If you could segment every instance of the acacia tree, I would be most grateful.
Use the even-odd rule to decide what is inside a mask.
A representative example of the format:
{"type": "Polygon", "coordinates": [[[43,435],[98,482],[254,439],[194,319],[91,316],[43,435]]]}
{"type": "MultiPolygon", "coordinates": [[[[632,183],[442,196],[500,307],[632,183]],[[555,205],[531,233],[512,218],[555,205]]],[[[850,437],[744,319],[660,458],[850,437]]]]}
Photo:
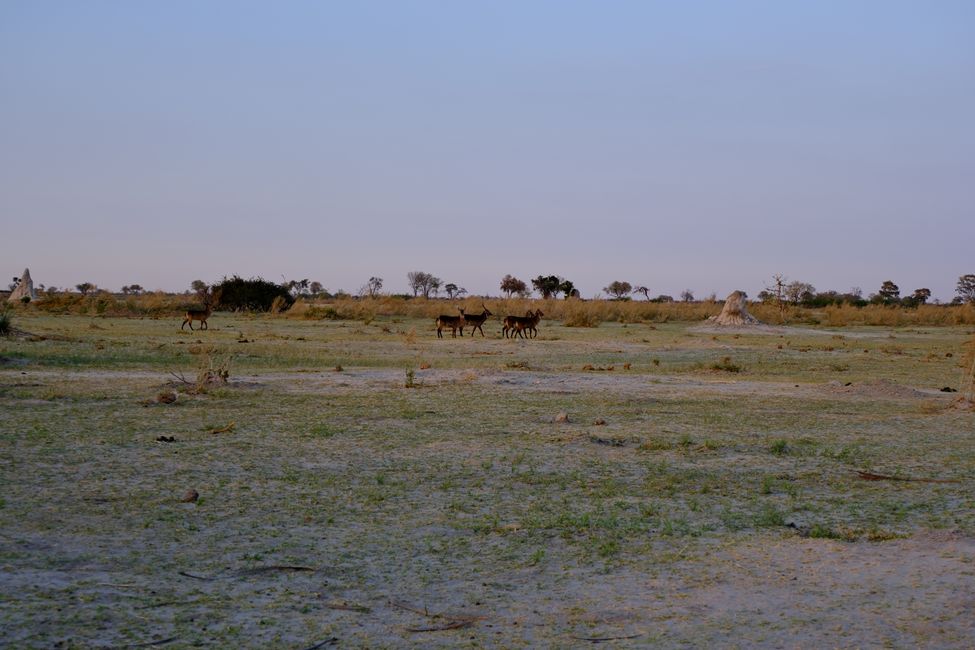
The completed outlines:
{"type": "Polygon", "coordinates": [[[545,276],[540,275],[531,281],[534,288],[541,294],[544,299],[549,299],[561,291],[561,286],[564,280],[555,275],[545,276]]]}
{"type": "Polygon", "coordinates": [[[444,291],[446,292],[449,299],[459,298],[461,296],[468,293],[466,289],[459,287],[454,283],[449,283],[444,286],[444,291]]]}
{"type": "Polygon", "coordinates": [[[299,281],[293,280],[288,282],[284,285],[289,292],[296,297],[306,295],[309,291],[310,282],[307,278],[299,281]]]}
{"type": "Polygon", "coordinates": [[[903,298],[901,302],[905,307],[915,308],[926,303],[929,298],[930,300],[931,290],[927,288],[920,288],[915,290],[912,294],[903,298]]]}
{"type": "Polygon", "coordinates": [[[694,297],[693,292],[689,289],[685,289],[680,295],[682,302],[693,302],[695,298],[694,297]]]}
{"type": "Polygon", "coordinates": [[[513,293],[524,296],[528,293],[526,282],[520,280],[509,274],[506,274],[501,281],[500,288],[506,295],[509,299],[513,293]]]}
{"type": "Polygon", "coordinates": [[[648,287],[641,285],[632,289],[632,294],[643,294],[646,300],[650,301],[649,291],[648,287]]]}
{"type": "Polygon", "coordinates": [[[965,274],[967,275],[960,276],[956,288],[956,293],[962,301],[975,304],[975,274],[965,274]]]}
{"type": "Polygon", "coordinates": [[[197,294],[201,299],[206,296],[208,289],[207,283],[198,279],[191,282],[191,288],[193,292],[197,294]]]}
{"type": "Polygon", "coordinates": [[[314,296],[318,296],[324,292],[324,288],[321,282],[317,281],[312,281],[309,286],[310,293],[314,296]]]}
{"type": "Polygon", "coordinates": [[[885,304],[892,304],[900,301],[900,291],[898,285],[889,280],[883,282],[881,287],[877,295],[879,301],[885,304]]]}
{"type": "Polygon", "coordinates": [[[80,284],[76,285],[76,289],[84,296],[85,296],[97,289],[96,285],[89,282],[85,282],[80,284]]]}
{"type": "Polygon", "coordinates": [[[574,297],[579,297],[580,293],[575,287],[573,282],[562,278],[558,288],[559,292],[563,293],[565,300],[574,297]]]}
{"type": "Polygon", "coordinates": [[[603,290],[614,297],[617,300],[621,300],[632,292],[632,286],[629,282],[623,281],[614,281],[606,287],[603,290]]]}
{"type": "Polygon", "coordinates": [[[788,284],[785,288],[785,295],[792,304],[796,305],[811,300],[814,296],[816,291],[814,286],[808,283],[795,281],[788,284]]]}
{"type": "Polygon", "coordinates": [[[373,298],[379,296],[383,285],[383,279],[379,277],[374,276],[369,278],[368,282],[360,290],[360,295],[364,295],[373,298]]]}
{"type": "Polygon", "coordinates": [[[421,295],[426,298],[436,294],[442,285],[441,279],[423,271],[414,271],[408,273],[408,282],[410,287],[413,291],[415,297],[421,295]]]}
{"type": "Polygon", "coordinates": [[[121,288],[121,293],[124,295],[140,295],[144,290],[142,286],[137,284],[127,285],[121,288]]]}

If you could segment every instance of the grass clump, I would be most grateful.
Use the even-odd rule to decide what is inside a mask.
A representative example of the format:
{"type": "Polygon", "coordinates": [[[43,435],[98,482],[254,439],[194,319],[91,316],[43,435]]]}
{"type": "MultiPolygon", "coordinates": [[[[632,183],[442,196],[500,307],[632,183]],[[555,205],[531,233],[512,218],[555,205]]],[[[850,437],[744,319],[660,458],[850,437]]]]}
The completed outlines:
{"type": "Polygon", "coordinates": [[[0,336],[9,336],[12,331],[12,315],[11,311],[5,308],[0,313],[0,336]]]}
{"type": "Polygon", "coordinates": [[[731,357],[725,355],[720,362],[715,362],[710,366],[712,370],[733,373],[738,373],[742,372],[743,368],[732,361],[731,357]]]}
{"type": "Polygon", "coordinates": [[[775,455],[784,455],[788,453],[789,449],[788,442],[784,439],[778,439],[769,444],[769,452],[775,455]]]}

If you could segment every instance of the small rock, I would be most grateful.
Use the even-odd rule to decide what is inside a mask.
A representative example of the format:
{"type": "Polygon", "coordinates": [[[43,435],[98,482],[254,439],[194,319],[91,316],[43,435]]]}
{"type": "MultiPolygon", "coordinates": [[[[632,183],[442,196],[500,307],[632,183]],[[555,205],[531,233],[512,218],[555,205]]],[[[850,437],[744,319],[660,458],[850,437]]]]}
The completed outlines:
{"type": "Polygon", "coordinates": [[[186,491],[180,501],[184,503],[189,503],[196,502],[199,497],[199,493],[195,489],[191,489],[186,491]]]}
{"type": "Polygon", "coordinates": [[[593,421],[593,425],[596,426],[602,426],[606,425],[606,421],[602,418],[598,418],[593,421]]]}
{"type": "Polygon", "coordinates": [[[556,423],[566,423],[570,422],[569,417],[566,412],[561,412],[556,415],[553,421],[556,423]]]}
{"type": "Polygon", "coordinates": [[[957,389],[955,389],[949,386],[946,386],[942,388],[941,387],[940,392],[948,393],[952,393],[957,392],[957,389]]]}
{"type": "Polygon", "coordinates": [[[161,442],[167,442],[167,443],[176,441],[176,438],[173,436],[168,436],[162,435],[158,437],[157,436],[156,441],[161,442]]]}

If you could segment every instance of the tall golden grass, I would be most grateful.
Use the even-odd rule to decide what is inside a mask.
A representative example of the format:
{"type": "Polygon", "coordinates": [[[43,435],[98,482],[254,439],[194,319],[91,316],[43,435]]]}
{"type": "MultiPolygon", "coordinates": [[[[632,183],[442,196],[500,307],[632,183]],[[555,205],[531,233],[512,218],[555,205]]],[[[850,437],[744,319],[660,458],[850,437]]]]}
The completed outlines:
{"type": "MultiPolygon", "coordinates": [[[[381,296],[373,298],[346,297],[329,300],[299,299],[281,316],[304,319],[341,319],[370,321],[378,317],[435,318],[441,314],[455,315],[459,306],[469,313],[480,313],[484,304],[497,319],[507,315],[523,315],[528,311],[542,309],[545,320],[560,321],[568,326],[593,327],[606,322],[636,323],[695,322],[719,314],[723,303],[718,301],[659,303],[640,301],[557,299],[487,298],[469,297],[459,300],[408,298],[397,296],[381,296]]],[[[836,327],[855,326],[885,326],[889,327],[975,325],[975,305],[925,305],[915,308],[870,305],[863,307],[840,305],[817,309],[790,306],[782,313],[777,306],[755,303],[748,306],[752,314],[765,323],[836,327]]],[[[14,310],[124,317],[173,317],[181,315],[188,307],[198,306],[197,297],[190,295],[158,292],[132,296],[122,296],[101,292],[86,296],[67,292],[44,295],[42,299],[26,305],[13,305],[14,310]]]]}

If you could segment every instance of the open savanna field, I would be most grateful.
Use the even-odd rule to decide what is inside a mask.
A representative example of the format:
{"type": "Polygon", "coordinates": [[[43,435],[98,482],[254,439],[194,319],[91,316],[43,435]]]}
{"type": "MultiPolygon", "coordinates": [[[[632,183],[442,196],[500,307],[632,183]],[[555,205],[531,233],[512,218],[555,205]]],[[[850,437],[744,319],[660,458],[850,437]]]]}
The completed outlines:
{"type": "Polygon", "coordinates": [[[587,647],[600,640],[603,647],[972,647],[975,634],[975,416],[963,395],[971,366],[972,326],[801,326],[717,331],[697,322],[607,322],[585,329],[543,319],[537,340],[501,339],[498,306],[484,336],[437,339],[432,318],[375,314],[356,320],[324,320],[214,313],[208,331],[180,331],[181,317],[147,319],[17,312],[12,323],[21,333],[0,340],[0,645],[20,648],[163,647],[587,647]],[[227,383],[197,381],[200,369],[228,372],[227,383]]]}

